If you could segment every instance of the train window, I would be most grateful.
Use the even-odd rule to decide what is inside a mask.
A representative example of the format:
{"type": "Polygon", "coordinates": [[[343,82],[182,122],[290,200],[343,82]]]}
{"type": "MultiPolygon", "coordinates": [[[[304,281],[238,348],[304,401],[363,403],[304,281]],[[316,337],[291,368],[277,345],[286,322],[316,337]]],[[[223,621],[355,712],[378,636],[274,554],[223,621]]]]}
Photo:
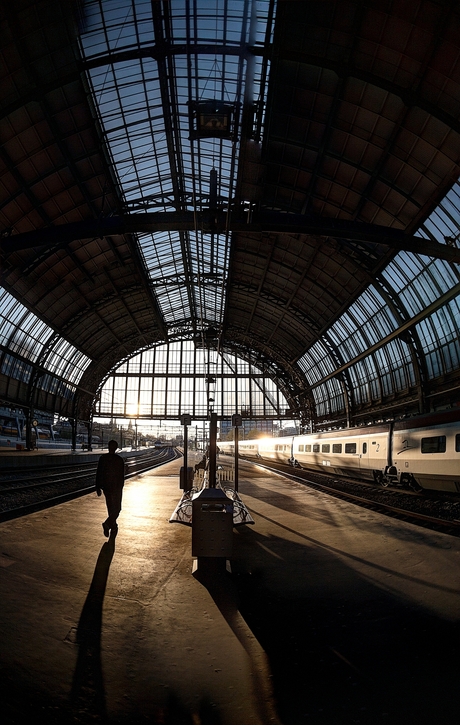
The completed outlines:
{"type": "Polygon", "coordinates": [[[460,452],[460,434],[456,434],[455,450],[456,452],[460,452]]]}
{"type": "Polygon", "coordinates": [[[302,444],[300,444],[298,448],[299,453],[300,452],[303,452],[304,450],[304,445],[302,444]]]}
{"type": "Polygon", "coordinates": [[[357,447],[356,443],[346,443],[345,446],[345,453],[348,454],[356,454],[357,447]]]}
{"type": "Polygon", "coordinates": [[[322,447],[322,452],[325,453],[330,453],[330,444],[323,444],[322,447]]]}
{"type": "Polygon", "coordinates": [[[368,443],[364,442],[362,448],[362,453],[365,454],[367,453],[367,444],[368,443]]]}
{"type": "Polygon", "coordinates": [[[432,437],[422,438],[421,443],[421,453],[446,453],[446,436],[434,436],[432,437]]]}
{"type": "Polygon", "coordinates": [[[312,449],[312,448],[311,444],[306,444],[305,447],[305,452],[311,453],[312,449]]]}
{"type": "Polygon", "coordinates": [[[320,452],[320,445],[318,444],[313,444],[313,452],[320,452]]]}
{"type": "Polygon", "coordinates": [[[341,454],[342,452],[342,444],[333,444],[332,448],[332,452],[335,453],[341,454]]]}

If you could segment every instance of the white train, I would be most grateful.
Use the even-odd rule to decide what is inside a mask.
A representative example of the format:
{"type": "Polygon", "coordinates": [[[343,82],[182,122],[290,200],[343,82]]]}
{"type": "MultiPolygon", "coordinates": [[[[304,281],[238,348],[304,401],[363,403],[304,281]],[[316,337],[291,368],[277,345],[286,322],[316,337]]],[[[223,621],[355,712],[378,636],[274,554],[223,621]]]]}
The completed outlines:
{"type": "MultiPolygon", "coordinates": [[[[460,409],[448,411],[372,426],[269,439],[265,438],[239,441],[238,451],[241,456],[279,461],[309,469],[370,480],[382,485],[397,484],[415,489],[434,489],[460,493],[460,409]]],[[[218,442],[221,453],[234,453],[234,442],[218,442]]]]}

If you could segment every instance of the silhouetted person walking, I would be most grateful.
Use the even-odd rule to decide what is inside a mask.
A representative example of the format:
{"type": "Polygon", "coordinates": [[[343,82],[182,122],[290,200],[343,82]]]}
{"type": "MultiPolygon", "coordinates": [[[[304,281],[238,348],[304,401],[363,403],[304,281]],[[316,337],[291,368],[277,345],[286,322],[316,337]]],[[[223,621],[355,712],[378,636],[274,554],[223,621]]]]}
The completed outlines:
{"type": "Polygon", "coordinates": [[[124,483],[124,459],[115,452],[119,445],[114,439],[108,442],[108,448],[109,452],[100,456],[96,474],[96,492],[99,497],[103,491],[105,496],[108,514],[108,518],[102,524],[104,535],[108,537],[110,530],[115,532],[118,530],[117,519],[121,510],[122,495],[124,483]]]}

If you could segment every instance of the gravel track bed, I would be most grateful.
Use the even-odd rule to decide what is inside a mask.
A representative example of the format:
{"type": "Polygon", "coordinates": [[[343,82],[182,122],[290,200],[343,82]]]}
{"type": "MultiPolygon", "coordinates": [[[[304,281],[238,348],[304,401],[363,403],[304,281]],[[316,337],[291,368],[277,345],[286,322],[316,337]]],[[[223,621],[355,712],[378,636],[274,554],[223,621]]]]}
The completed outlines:
{"type": "Polygon", "coordinates": [[[95,485],[94,476],[90,476],[85,480],[81,478],[75,481],[58,482],[41,485],[35,488],[22,490],[18,489],[11,491],[0,493],[0,512],[5,512],[24,507],[29,507],[60,496],[81,492],[81,490],[95,485]]]}
{"type": "MultiPolygon", "coordinates": [[[[23,507],[25,513],[35,506],[45,508],[47,501],[51,507],[55,498],[77,496],[95,489],[95,480],[96,466],[92,463],[87,471],[83,470],[81,466],[76,466],[73,471],[74,477],[69,477],[69,467],[63,467],[61,471],[62,478],[57,477],[56,480],[46,480],[46,474],[40,475],[37,470],[29,469],[27,473],[27,478],[24,478],[25,473],[23,469],[14,476],[2,476],[0,487],[0,514],[7,514],[11,511],[18,511],[23,507]],[[11,490],[2,491],[2,486],[11,490]]],[[[135,457],[127,459],[128,469],[126,479],[174,459],[178,454],[171,450],[169,455],[150,455],[135,457]]],[[[48,468],[48,474],[53,471],[48,468]]]]}

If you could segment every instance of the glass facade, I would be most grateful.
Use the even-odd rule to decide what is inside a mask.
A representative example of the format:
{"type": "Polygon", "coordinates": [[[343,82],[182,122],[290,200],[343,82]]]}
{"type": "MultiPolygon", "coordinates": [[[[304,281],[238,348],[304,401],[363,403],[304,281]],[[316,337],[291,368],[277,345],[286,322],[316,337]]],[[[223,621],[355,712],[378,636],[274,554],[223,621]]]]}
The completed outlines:
{"type": "Polygon", "coordinates": [[[40,387],[49,392],[56,392],[64,388],[67,394],[80,380],[91,360],[80,352],[75,347],[59,336],[48,326],[6,291],[0,288],[0,345],[4,351],[0,358],[1,362],[0,373],[28,384],[34,369],[38,365],[48,373],[41,376],[40,387]]]}
{"type": "Polygon", "coordinates": [[[206,419],[211,411],[221,417],[230,417],[236,412],[252,419],[267,417],[283,418],[288,407],[287,401],[272,380],[257,367],[250,363],[228,353],[221,354],[196,347],[192,340],[158,346],[141,352],[122,363],[101,388],[99,401],[94,415],[114,418],[129,417],[150,419],[165,418],[176,419],[187,412],[194,419],[206,419]]]}
{"type": "MultiPolygon", "coordinates": [[[[345,392],[339,384],[334,384],[330,377],[339,369],[345,370],[349,380],[349,402],[356,407],[379,403],[398,393],[409,392],[417,384],[416,373],[417,360],[421,359],[429,381],[460,369],[460,265],[401,251],[384,270],[380,278],[363,293],[324,335],[302,357],[298,362],[313,390],[318,417],[346,416],[345,392]],[[422,319],[413,325],[415,351],[411,351],[409,344],[396,334],[391,340],[385,340],[417,316],[422,319]],[[445,295],[451,296],[444,304],[438,302],[445,295]],[[377,347],[369,355],[364,354],[373,346],[377,347]]],[[[418,232],[420,236],[439,242],[460,246],[460,184],[457,182],[418,232]]]]}

